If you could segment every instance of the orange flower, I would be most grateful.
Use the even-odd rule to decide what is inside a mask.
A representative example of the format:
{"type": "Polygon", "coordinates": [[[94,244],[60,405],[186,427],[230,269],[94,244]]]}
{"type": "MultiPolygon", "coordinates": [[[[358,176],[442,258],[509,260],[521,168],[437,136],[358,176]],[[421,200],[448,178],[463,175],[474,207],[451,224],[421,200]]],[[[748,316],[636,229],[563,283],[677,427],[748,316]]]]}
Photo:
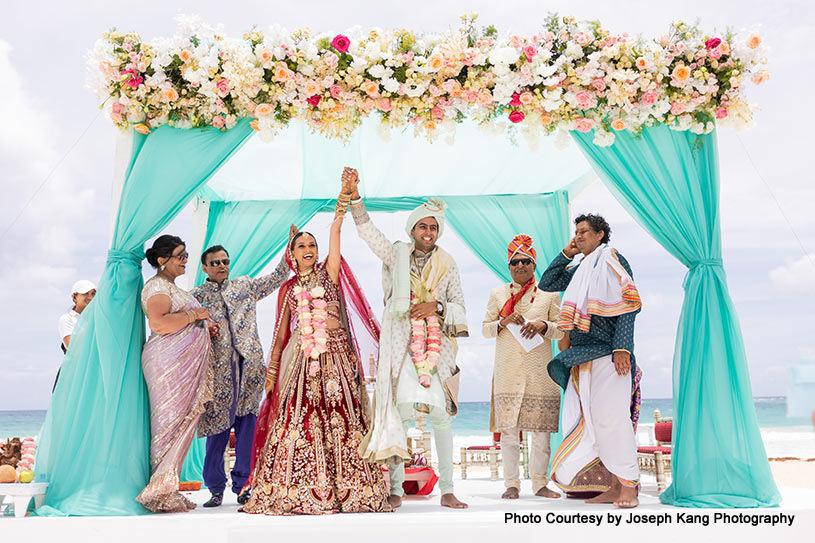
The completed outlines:
{"type": "Polygon", "coordinates": [[[647,68],[648,64],[646,59],[642,57],[640,57],[636,59],[636,65],[638,69],[643,70],[647,68]]]}
{"type": "Polygon", "coordinates": [[[362,90],[370,97],[375,97],[378,93],[378,84],[374,83],[375,82],[369,80],[365,80],[361,86],[362,90]]]}
{"type": "Polygon", "coordinates": [[[184,49],[178,55],[184,64],[189,64],[192,59],[192,54],[189,50],[185,49],[184,49]]]}
{"type": "Polygon", "coordinates": [[[681,81],[685,81],[689,78],[691,73],[690,69],[686,66],[680,64],[673,70],[672,77],[681,81]]]}
{"type": "Polygon", "coordinates": [[[433,131],[436,127],[436,123],[432,120],[429,120],[424,123],[424,129],[429,132],[433,131]]]}
{"type": "Polygon", "coordinates": [[[554,119],[554,117],[550,114],[547,112],[545,112],[541,114],[540,119],[542,123],[542,124],[546,125],[551,123],[554,119]]]}
{"type": "Polygon", "coordinates": [[[133,127],[136,131],[144,135],[150,134],[150,130],[148,126],[142,123],[139,123],[133,127]]]}
{"type": "Polygon", "coordinates": [[[754,84],[760,84],[768,80],[770,76],[769,70],[763,69],[759,70],[759,71],[752,75],[751,79],[754,84]]]}
{"type": "Polygon", "coordinates": [[[754,49],[758,47],[761,44],[762,40],[760,36],[756,34],[751,34],[748,38],[746,42],[746,44],[749,48],[754,49]]]}
{"type": "Polygon", "coordinates": [[[316,94],[320,91],[320,87],[315,81],[311,80],[307,80],[305,83],[304,89],[306,95],[311,96],[316,94]]]}
{"type": "Polygon", "coordinates": [[[533,94],[529,91],[524,91],[524,92],[520,94],[519,99],[522,104],[527,105],[533,101],[533,94]]]}
{"type": "Polygon", "coordinates": [[[444,60],[442,56],[437,54],[433,54],[428,60],[427,65],[432,71],[437,71],[441,69],[444,64],[444,60]]]}
{"type": "Polygon", "coordinates": [[[719,49],[723,56],[724,55],[730,54],[731,50],[727,42],[723,41],[719,44],[719,49]]]}
{"type": "Polygon", "coordinates": [[[162,90],[162,96],[167,100],[171,102],[177,100],[179,96],[177,91],[172,87],[164,87],[162,90]]]}
{"type": "Polygon", "coordinates": [[[260,131],[259,124],[259,120],[257,119],[255,119],[250,122],[250,126],[253,130],[258,131],[260,131]]]}
{"type": "Polygon", "coordinates": [[[270,104],[266,103],[261,103],[256,106],[254,113],[259,117],[266,116],[272,113],[274,109],[270,104]]]}
{"type": "Polygon", "coordinates": [[[626,128],[626,124],[623,120],[618,118],[614,120],[611,124],[611,125],[613,129],[618,131],[623,130],[626,128]]]}
{"type": "Polygon", "coordinates": [[[283,82],[290,80],[293,76],[293,72],[288,68],[285,63],[279,62],[275,65],[274,76],[275,80],[283,82]]]}

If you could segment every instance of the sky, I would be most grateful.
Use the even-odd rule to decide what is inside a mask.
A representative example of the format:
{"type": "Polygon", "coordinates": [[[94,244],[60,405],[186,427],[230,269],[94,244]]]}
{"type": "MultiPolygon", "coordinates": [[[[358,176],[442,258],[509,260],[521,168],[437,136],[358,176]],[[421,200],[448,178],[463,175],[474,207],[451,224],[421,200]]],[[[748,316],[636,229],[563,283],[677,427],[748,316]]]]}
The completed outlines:
{"type": "MultiPolygon", "coordinates": [[[[502,32],[534,33],[549,11],[602,22],[609,30],[650,37],[662,35],[673,20],[699,21],[703,29],[759,29],[769,48],[771,79],[760,87],[749,86],[748,97],[760,106],[755,127],[739,133],[727,128],[719,131],[722,229],[725,269],[744,337],[754,396],[785,395],[788,368],[815,357],[811,309],[815,304],[815,180],[809,162],[815,142],[805,108],[815,84],[815,51],[810,45],[815,13],[808,0],[744,1],[694,0],[677,3],[642,1],[524,2],[448,1],[391,3],[306,1],[296,3],[248,2],[181,1],[172,3],[143,0],[136,5],[106,2],[30,2],[7,0],[0,26],[0,187],[5,208],[0,216],[0,300],[5,311],[0,312],[0,410],[44,409],[48,405],[53,379],[62,357],[58,347],[57,319],[70,308],[70,287],[77,278],[100,279],[110,241],[111,188],[116,131],[86,87],[86,54],[104,30],[136,31],[145,39],[171,35],[176,13],[197,14],[212,24],[222,24],[226,35],[238,36],[255,25],[262,29],[276,22],[291,30],[306,26],[316,31],[340,32],[353,26],[409,29],[436,33],[457,27],[461,13],[477,11],[480,24],[493,24],[502,32]]],[[[635,333],[636,353],[643,372],[643,393],[646,398],[670,398],[674,340],[683,296],[682,283],[686,270],[642,229],[598,181],[573,200],[571,213],[598,212],[607,218],[613,228],[613,243],[631,262],[644,303],[635,333]]],[[[449,229],[440,242],[457,260],[462,275],[471,337],[460,342],[461,400],[488,401],[494,345],[479,335],[489,290],[499,281],[449,229]]],[[[380,265],[355,235],[349,220],[343,233],[343,251],[359,277],[375,310],[381,312],[380,265]]],[[[258,306],[259,328],[264,347],[270,344],[275,303],[270,297],[258,306]]],[[[391,238],[400,235],[406,216],[375,214],[374,220],[391,238]]],[[[187,208],[164,230],[191,240],[192,214],[187,208]]],[[[326,247],[328,217],[319,215],[308,227],[326,247]]]]}

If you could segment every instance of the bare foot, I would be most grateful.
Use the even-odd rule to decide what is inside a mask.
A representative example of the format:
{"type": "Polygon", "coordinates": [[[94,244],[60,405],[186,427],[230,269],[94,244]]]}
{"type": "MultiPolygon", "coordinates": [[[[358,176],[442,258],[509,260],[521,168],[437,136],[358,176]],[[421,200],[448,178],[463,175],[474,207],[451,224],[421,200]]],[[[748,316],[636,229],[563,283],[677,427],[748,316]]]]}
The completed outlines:
{"type": "Polygon", "coordinates": [[[501,497],[503,499],[518,499],[519,497],[519,489],[515,487],[508,487],[501,497]]]}
{"type": "Polygon", "coordinates": [[[614,503],[618,499],[622,486],[618,479],[615,476],[612,481],[612,485],[610,489],[593,498],[585,500],[585,503],[595,504],[614,503]]]}
{"type": "Polygon", "coordinates": [[[639,504],[636,488],[622,486],[617,499],[613,502],[615,507],[620,508],[636,508],[639,504]]]}
{"type": "Polygon", "coordinates": [[[536,496],[554,499],[560,498],[561,494],[555,491],[551,490],[544,486],[538,490],[535,494],[536,496]]]}
{"type": "Polygon", "coordinates": [[[402,504],[402,497],[398,495],[392,494],[388,496],[387,500],[393,509],[399,508],[402,504]]]}
{"type": "Polygon", "coordinates": [[[613,488],[593,498],[585,500],[585,503],[594,504],[598,504],[613,503],[619,496],[619,491],[613,488]]]}
{"type": "Polygon", "coordinates": [[[455,509],[465,509],[469,507],[466,503],[462,502],[455,497],[453,493],[448,493],[441,496],[440,504],[444,507],[449,507],[455,509]]]}

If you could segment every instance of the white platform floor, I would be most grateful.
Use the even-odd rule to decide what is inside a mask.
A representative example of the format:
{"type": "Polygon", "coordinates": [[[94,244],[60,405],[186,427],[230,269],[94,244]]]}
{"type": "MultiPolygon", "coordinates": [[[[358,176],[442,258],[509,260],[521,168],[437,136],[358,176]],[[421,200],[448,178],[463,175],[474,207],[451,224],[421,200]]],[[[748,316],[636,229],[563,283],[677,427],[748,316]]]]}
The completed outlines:
{"type": "Polygon", "coordinates": [[[780,508],[753,510],[725,510],[728,514],[795,515],[793,525],[759,526],[713,523],[713,514],[722,510],[679,509],[659,504],[655,487],[646,484],[640,497],[642,505],[632,512],[638,515],[669,514],[670,524],[628,524],[629,511],[619,511],[608,505],[588,505],[576,500],[549,500],[532,496],[529,480],[524,481],[520,500],[500,500],[504,483],[477,476],[464,481],[456,480],[456,494],[471,506],[465,511],[455,511],[440,507],[437,489],[430,497],[408,497],[397,512],[378,514],[343,514],[323,516],[271,517],[238,513],[235,496],[227,491],[224,504],[219,508],[205,509],[200,506],[210,496],[206,490],[188,494],[199,506],[190,513],[140,516],[136,517],[0,518],[0,542],[92,541],[150,543],[170,541],[178,542],[309,541],[375,541],[383,543],[444,541],[450,543],[477,541],[501,542],[511,540],[532,541],[617,540],[716,542],[767,541],[774,542],[815,541],[815,489],[782,487],[783,502],[780,508]],[[710,525],[678,523],[679,513],[710,516],[710,525]],[[539,523],[505,523],[506,513],[541,516],[539,523]],[[600,525],[574,522],[574,514],[602,516],[600,525]],[[609,525],[609,513],[622,514],[620,526],[609,525]]]}

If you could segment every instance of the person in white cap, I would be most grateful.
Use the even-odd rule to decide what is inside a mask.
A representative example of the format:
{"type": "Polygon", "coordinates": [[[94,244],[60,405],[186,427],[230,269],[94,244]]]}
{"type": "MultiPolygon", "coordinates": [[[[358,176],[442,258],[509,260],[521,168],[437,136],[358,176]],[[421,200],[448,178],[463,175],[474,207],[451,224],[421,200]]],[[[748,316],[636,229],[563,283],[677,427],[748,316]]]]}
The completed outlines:
{"type": "MultiPolygon", "coordinates": [[[[61,350],[66,354],[74,328],[80,315],[94,297],[96,293],[96,285],[91,281],[83,279],[75,282],[72,288],[71,294],[73,305],[70,311],[59,318],[58,325],[58,329],[61,350]]],[[[54,389],[59,376],[59,369],[54,384],[54,389]]]]}
{"type": "Polygon", "coordinates": [[[451,422],[457,411],[459,369],[455,362],[457,349],[455,337],[468,337],[464,300],[459,272],[451,255],[435,244],[444,231],[446,204],[439,198],[432,198],[411,213],[405,229],[411,241],[392,243],[373,225],[356,188],[359,179],[356,171],[347,167],[342,176],[355,186],[350,207],[360,237],[383,262],[383,289],[385,293],[385,309],[380,337],[379,365],[377,370],[374,423],[359,447],[365,459],[389,464],[391,506],[400,507],[404,493],[402,486],[405,476],[403,460],[409,459],[405,435],[411,424],[414,409],[428,413],[434,436],[438,457],[441,506],[457,509],[468,507],[453,494],[452,441],[451,422]]]}

